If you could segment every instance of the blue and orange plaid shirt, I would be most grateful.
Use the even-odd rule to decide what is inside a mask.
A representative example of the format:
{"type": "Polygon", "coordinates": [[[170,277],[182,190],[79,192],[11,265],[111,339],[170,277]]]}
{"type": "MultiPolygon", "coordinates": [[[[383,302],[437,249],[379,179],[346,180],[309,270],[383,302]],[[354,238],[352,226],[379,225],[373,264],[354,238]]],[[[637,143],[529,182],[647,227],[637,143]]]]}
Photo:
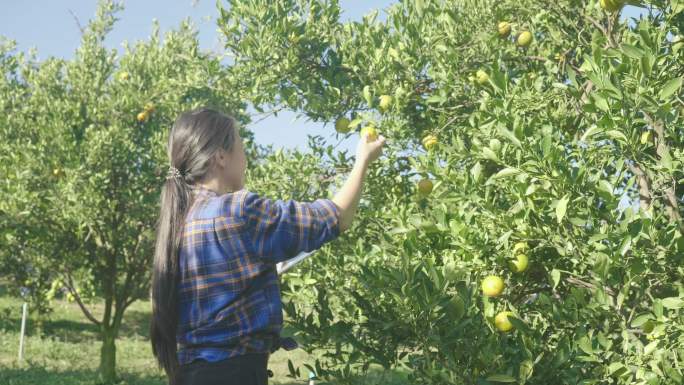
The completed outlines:
{"type": "Polygon", "coordinates": [[[318,199],[312,202],[267,199],[245,189],[220,195],[203,187],[192,185],[191,190],[195,198],[188,212],[182,238],[179,259],[180,276],[177,338],[179,364],[187,364],[198,358],[213,362],[252,352],[270,353],[279,340],[282,327],[282,307],[276,263],[293,257],[301,252],[315,250],[339,235],[339,209],[330,199],[318,199]]]}

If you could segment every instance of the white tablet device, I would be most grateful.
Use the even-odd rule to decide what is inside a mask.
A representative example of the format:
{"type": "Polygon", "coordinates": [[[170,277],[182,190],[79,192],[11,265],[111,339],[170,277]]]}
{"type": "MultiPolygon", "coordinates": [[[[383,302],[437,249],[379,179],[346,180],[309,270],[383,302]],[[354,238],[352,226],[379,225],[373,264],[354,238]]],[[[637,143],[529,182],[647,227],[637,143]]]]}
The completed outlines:
{"type": "Polygon", "coordinates": [[[282,262],[276,263],[277,273],[280,275],[288,270],[292,267],[296,265],[309,256],[315,252],[313,251],[311,252],[303,252],[298,255],[297,256],[282,262]]]}

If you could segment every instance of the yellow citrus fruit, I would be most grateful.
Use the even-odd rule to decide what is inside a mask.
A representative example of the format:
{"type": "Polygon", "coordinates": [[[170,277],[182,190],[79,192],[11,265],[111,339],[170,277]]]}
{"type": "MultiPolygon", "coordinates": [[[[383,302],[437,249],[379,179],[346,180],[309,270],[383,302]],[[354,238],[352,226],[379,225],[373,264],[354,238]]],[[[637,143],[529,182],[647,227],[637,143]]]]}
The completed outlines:
{"type": "Polygon", "coordinates": [[[380,97],[380,101],[379,106],[382,111],[387,111],[389,108],[392,102],[392,96],[388,95],[381,95],[380,97]]]}
{"type": "Polygon", "coordinates": [[[498,33],[500,37],[505,38],[509,36],[511,31],[511,25],[509,22],[503,21],[498,23],[498,33]]]}
{"type": "Polygon", "coordinates": [[[533,39],[533,36],[531,32],[527,31],[523,31],[518,37],[517,42],[518,45],[522,47],[526,47],[530,45],[533,39]]]}
{"type": "Polygon", "coordinates": [[[513,329],[512,323],[508,320],[508,316],[514,316],[513,312],[508,311],[504,311],[498,313],[495,318],[494,322],[497,329],[502,332],[507,332],[513,329]]]}
{"type": "Polygon", "coordinates": [[[125,81],[129,79],[129,73],[124,71],[119,74],[119,80],[121,81],[125,81]]]}
{"type": "Polygon", "coordinates": [[[620,0],[600,0],[600,6],[605,10],[609,12],[613,12],[618,11],[624,6],[624,1],[620,0]]]}
{"type": "Polygon", "coordinates": [[[499,276],[488,276],[482,281],[481,286],[484,295],[487,296],[494,297],[498,296],[502,293],[504,288],[504,282],[499,276]]]}
{"type": "Polygon", "coordinates": [[[488,82],[489,78],[489,75],[485,72],[482,70],[478,70],[476,73],[476,77],[478,84],[482,85],[488,82]]]}
{"type": "Polygon", "coordinates": [[[60,168],[56,168],[54,169],[53,170],[53,175],[58,177],[62,175],[62,170],[60,168]]]}
{"type": "Polygon", "coordinates": [[[365,126],[360,130],[360,134],[362,138],[363,137],[367,134],[367,142],[371,142],[377,140],[378,136],[377,131],[374,126],[365,126]]]}
{"type": "Polygon", "coordinates": [[[429,150],[438,143],[437,137],[433,135],[427,135],[422,139],[422,143],[425,149],[429,150]]]}
{"type": "Polygon", "coordinates": [[[348,133],[350,129],[349,126],[350,122],[349,119],[345,118],[346,117],[342,117],[336,120],[335,127],[336,131],[340,133],[348,133]]]}
{"type": "Polygon", "coordinates": [[[147,120],[148,116],[148,113],[145,111],[144,111],[137,114],[137,119],[139,122],[143,122],[147,120]]]}
{"type": "Polygon", "coordinates": [[[418,190],[421,195],[429,195],[433,189],[433,184],[431,180],[427,179],[423,179],[418,182],[418,190]]]}
{"type": "Polygon", "coordinates": [[[524,251],[529,249],[527,242],[517,242],[513,247],[513,252],[514,254],[518,252],[519,251],[524,251]]]}
{"type": "Polygon", "coordinates": [[[154,103],[150,102],[149,102],[145,104],[144,109],[146,112],[150,113],[154,111],[155,110],[155,106],[154,103]]]}
{"type": "Polygon", "coordinates": [[[524,271],[528,268],[528,264],[529,262],[528,257],[524,254],[520,254],[516,256],[516,259],[509,262],[509,267],[515,272],[519,273],[524,271]]]}

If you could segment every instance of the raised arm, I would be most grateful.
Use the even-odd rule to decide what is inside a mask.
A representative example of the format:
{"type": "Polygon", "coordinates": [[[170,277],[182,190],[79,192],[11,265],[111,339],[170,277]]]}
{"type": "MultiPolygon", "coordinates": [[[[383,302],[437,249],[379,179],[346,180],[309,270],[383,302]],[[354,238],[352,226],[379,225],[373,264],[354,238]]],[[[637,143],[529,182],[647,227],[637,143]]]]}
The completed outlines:
{"type": "Polygon", "coordinates": [[[360,198],[366,172],[370,163],[375,160],[380,156],[385,140],[384,136],[379,136],[375,141],[367,141],[367,136],[361,137],[357,146],[356,159],[350,174],[340,190],[336,194],[332,199],[339,209],[339,223],[340,233],[346,230],[350,227],[356,212],[360,198]]]}

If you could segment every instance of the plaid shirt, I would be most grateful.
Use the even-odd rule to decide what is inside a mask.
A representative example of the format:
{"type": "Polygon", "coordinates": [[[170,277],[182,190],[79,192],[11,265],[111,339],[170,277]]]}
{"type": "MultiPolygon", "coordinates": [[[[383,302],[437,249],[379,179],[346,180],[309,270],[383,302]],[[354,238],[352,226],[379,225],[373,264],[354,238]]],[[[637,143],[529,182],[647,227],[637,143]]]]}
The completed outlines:
{"type": "Polygon", "coordinates": [[[299,202],[292,200],[271,200],[244,189],[221,195],[200,186],[191,186],[194,200],[186,218],[179,258],[180,278],[177,338],[179,364],[187,364],[198,358],[215,361],[253,352],[270,352],[276,349],[282,325],[282,307],[276,263],[293,257],[301,252],[315,250],[339,235],[339,210],[330,199],[319,199],[312,202],[299,202]]]}

